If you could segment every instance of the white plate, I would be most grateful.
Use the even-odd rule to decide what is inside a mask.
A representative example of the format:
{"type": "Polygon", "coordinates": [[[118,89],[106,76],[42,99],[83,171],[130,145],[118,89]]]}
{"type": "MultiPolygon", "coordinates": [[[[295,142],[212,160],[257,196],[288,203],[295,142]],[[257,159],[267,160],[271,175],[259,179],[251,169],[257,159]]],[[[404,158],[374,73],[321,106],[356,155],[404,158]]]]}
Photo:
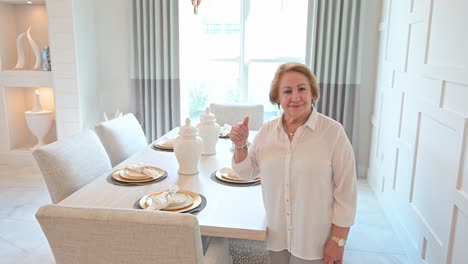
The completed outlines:
{"type": "Polygon", "coordinates": [[[130,175],[126,169],[122,169],[121,171],[120,169],[120,176],[127,179],[134,180],[138,180],[150,178],[149,176],[143,174],[137,175],[130,175]]]}
{"type": "Polygon", "coordinates": [[[154,147],[161,149],[168,150],[173,150],[173,145],[167,145],[163,143],[165,142],[161,141],[157,141],[159,142],[154,143],[154,147]]]}
{"type": "Polygon", "coordinates": [[[168,206],[165,207],[164,210],[177,210],[183,208],[192,204],[194,200],[193,197],[187,194],[180,193],[176,193],[171,199],[173,199],[172,203],[168,206]]]}
{"type": "Polygon", "coordinates": [[[258,177],[254,179],[250,180],[244,180],[239,177],[231,168],[224,167],[216,171],[215,176],[220,180],[226,182],[240,184],[252,183],[259,182],[260,178],[258,177]]]}
{"type": "Polygon", "coordinates": [[[143,182],[147,182],[155,180],[163,176],[166,172],[163,170],[158,168],[160,171],[159,175],[153,178],[154,177],[149,177],[142,179],[132,179],[126,178],[121,176],[121,173],[122,169],[119,169],[113,172],[111,176],[112,176],[112,178],[120,182],[129,183],[143,182]]]}
{"type": "Polygon", "coordinates": [[[220,169],[215,173],[220,175],[219,176],[219,177],[228,178],[226,179],[235,180],[241,180],[237,173],[231,168],[229,168],[225,167],[220,169]]]}
{"type": "Polygon", "coordinates": [[[123,170],[125,174],[129,176],[129,177],[136,178],[144,178],[149,177],[143,173],[132,170],[126,168],[126,169],[123,170]]]}
{"type": "Polygon", "coordinates": [[[230,125],[226,124],[225,123],[223,127],[220,127],[220,130],[219,137],[224,138],[229,138],[230,132],[232,127],[230,125]]]}
{"type": "Polygon", "coordinates": [[[124,169],[120,170],[120,176],[127,179],[134,180],[141,180],[151,178],[157,178],[164,174],[164,171],[158,168],[154,167],[148,167],[155,172],[154,176],[150,176],[145,174],[130,170],[126,169],[124,169]]]}
{"type": "MultiPolygon", "coordinates": [[[[174,199],[170,205],[160,209],[160,210],[167,211],[172,211],[181,210],[187,207],[192,206],[196,201],[197,205],[197,207],[200,203],[199,195],[195,201],[194,195],[196,194],[186,191],[181,191],[177,193],[176,193],[173,199],[174,199]]],[[[144,196],[140,202],[140,206],[145,209],[148,205],[146,203],[147,199],[151,196],[155,196],[160,195],[164,192],[156,192],[158,193],[154,193],[149,196],[144,196]],[[143,202],[143,207],[142,204],[142,200],[143,202]]]]}

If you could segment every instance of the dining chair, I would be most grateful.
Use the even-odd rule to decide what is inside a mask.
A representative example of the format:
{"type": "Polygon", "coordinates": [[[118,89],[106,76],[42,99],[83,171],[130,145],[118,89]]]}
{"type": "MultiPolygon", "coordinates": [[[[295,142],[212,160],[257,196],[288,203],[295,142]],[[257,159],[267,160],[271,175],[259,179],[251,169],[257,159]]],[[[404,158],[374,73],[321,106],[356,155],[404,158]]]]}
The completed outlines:
{"type": "Polygon", "coordinates": [[[45,180],[52,202],[57,203],[107,171],[111,169],[111,164],[108,156],[101,142],[95,132],[89,129],[82,132],[40,147],[32,152],[33,156],[45,180]]]}
{"type": "Polygon", "coordinates": [[[210,103],[210,111],[215,115],[218,125],[222,126],[225,124],[234,125],[239,122],[242,122],[245,116],[249,116],[249,128],[252,130],[258,130],[263,125],[263,121],[264,107],[262,104],[232,104],[210,103]]]}
{"type": "Polygon", "coordinates": [[[66,263],[135,263],[144,264],[148,263],[174,264],[178,263],[193,264],[231,263],[227,246],[212,241],[204,257],[203,252],[199,226],[197,218],[191,214],[187,214],[130,209],[89,208],[54,205],[45,205],[37,210],[36,217],[48,241],[57,264],[66,263]]]}
{"type": "Polygon", "coordinates": [[[137,152],[143,149],[148,145],[147,140],[140,124],[136,118],[132,113],[126,113],[128,114],[97,124],[95,127],[96,132],[105,148],[110,158],[113,167],[137,152]]]}

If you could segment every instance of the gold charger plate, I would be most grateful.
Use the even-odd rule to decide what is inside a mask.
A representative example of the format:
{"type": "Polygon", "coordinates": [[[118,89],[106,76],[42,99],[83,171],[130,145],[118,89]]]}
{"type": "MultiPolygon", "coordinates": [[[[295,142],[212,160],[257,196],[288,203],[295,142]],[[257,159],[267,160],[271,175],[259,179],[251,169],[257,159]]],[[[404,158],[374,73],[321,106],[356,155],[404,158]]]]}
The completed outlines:
{"type": "Polygon", "coordinates": [[[173,146],[169,146],[161,144],[159,142],[155,142],[153,146],[160,149],[167,150],[173,150],[173,146]]]}
{"type": "Polygon", "coordinates": [[[156,177],[150,177],[142,179],[130,179],[123,177],[122,178],[121,171],[125,169],[120,169],[113,172],[112,174],[112,178],[118,181],[123,182],[130,183],[147,182],[152,181],[158,179],[164,175],[165,173],[165,171],[163,169],[156,167],[151,166],[151,168],[157,171],[158,172],[158,176],[156,177]]]}
{"type": "MultiPolygon", "coordinates": [[[[184,194],[192,197],[193,199],[193,203],[184,207],[176,209],[170,208],[164,208],[160,209],[161,211],[176,212],[185,212],[193,209],[197,207],[201,204],[202,200],[200,195],[196,193],[186,190],[180,190],[176,193],[184,194]]],[[[151,193],[142,197],[139,201],[139,204],[141,208],[145,209],[149,206],[146,203],[147,198],[150,196],[158,195],[166,191],[159,191],[157,192],[151,193]]]]}
{"type": "Polygon", "coordinates": [[[260,177],[254,178],[256,179],[249,180],[245,180],[232,178],[223,176],[224,173],[220,171],[223,169],[221,169],[216,171],[215,175],[219,180],[232,183],[241,183],[239,184],[246,183],[254,183],[260,181],[260,177]]]}

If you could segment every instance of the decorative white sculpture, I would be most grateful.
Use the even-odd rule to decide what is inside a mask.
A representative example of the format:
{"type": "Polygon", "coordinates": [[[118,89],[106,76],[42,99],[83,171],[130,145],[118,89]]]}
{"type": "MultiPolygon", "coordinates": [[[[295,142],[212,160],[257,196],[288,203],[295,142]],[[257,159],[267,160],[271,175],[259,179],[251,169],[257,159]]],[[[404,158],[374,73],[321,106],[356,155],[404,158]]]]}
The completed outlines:
{"type": "Polygon", "coordinates": [[[37,144],[31,149],[36,149],[36,148],[45,144],[44,140],[49,131],[52,124],[53,118],[53,111],[47,110],[43,110],[40,101],[40,92],[36,89],[35,93],[35,97],[33,109],[25,112],[25,116],[27,125],[31,132],[37,139],[37,144]]]}
{"type": "MultiPolygon", "coordinates": [[[[110,119],[121,117],[124,114],[118,109],[117,108],[115,114],[114,112],[114,117],[110,119]]],[[[103,112],[103,117],[105,122],[106,121],[110,120],[107,115],[106,112],[103,112]]]]}
{"type": "Polygon", "coordinates": [[[41,52],[39,48],[33,39],[31,38],[30,33],[31,27],[29,27],[27,31],[27,35],[28,41],[30,45],[34,52],[36,59],[35,64],[33,68],[33,70],[37,70],[40,69],[41,63],[41,52]]]}
{"type": "Polygon", "coordinates": [[[25,59],[24,56],[24,52],[22,43],[25,33],[21,33],[17,38],[17,42],[16,43],[18,56],[17,61],[17,63],[15,67],[16,70],[20,70],[24,68],[24,63],[25,59]]]}
{"type": "Polygon", "coordinates": [[[38,90],[36,88],[35,92],[35,96],[34,105],[32,111],[33,112],[39,112],[43,110],[42,107],[41,103],[40,102],[40,94],[38,90]]]}
{"type": "Polygon", "coordinates": [[[201,138],[198,134],[198,129],[190,125],[190,118],[186,118],[184,126],[180,127],[179,132],[179,136],[175,139],[174,146],[174,152],[179,165],[178,173],[184,175],[196,175],[199,171],[199,163],[203,146],[203,142],[201,138]]]}
{"type": "Polygon", "coordinates": [[[201,115],[199,124],[196,126],[199,132],[199,134],[203,141],[202,155],[212,155],[216,154],[216,145],[218,141],[220,130],[220,126],[216,123],[216,119],[214,114],[210,112],[209,107],[206,107],[204,115],[201,115]]]}

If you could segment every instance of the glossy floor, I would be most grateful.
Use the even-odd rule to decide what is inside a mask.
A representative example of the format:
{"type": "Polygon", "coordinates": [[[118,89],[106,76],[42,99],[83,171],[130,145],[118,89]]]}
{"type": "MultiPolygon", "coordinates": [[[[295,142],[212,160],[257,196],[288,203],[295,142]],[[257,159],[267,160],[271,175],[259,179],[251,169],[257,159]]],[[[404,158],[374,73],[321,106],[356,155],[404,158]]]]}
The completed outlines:
{"type": "MultiPolygon", "coordinates": [[[[34,164],[28,165],[14,165],[0,164],[0,263],[54,263],[53,257],[47,242],[34,216],[38,208],[43,205],[51,202],[43,179],[38,169],[34,164]]],[[[364,264],[371,263],[392,264],[409,263],[395,233],[387,220],[372,191],[365,180],[360,180],[359,185],[357,219],[354,226],[352,227],[345,253],[345,264],[364,264]]]]}

